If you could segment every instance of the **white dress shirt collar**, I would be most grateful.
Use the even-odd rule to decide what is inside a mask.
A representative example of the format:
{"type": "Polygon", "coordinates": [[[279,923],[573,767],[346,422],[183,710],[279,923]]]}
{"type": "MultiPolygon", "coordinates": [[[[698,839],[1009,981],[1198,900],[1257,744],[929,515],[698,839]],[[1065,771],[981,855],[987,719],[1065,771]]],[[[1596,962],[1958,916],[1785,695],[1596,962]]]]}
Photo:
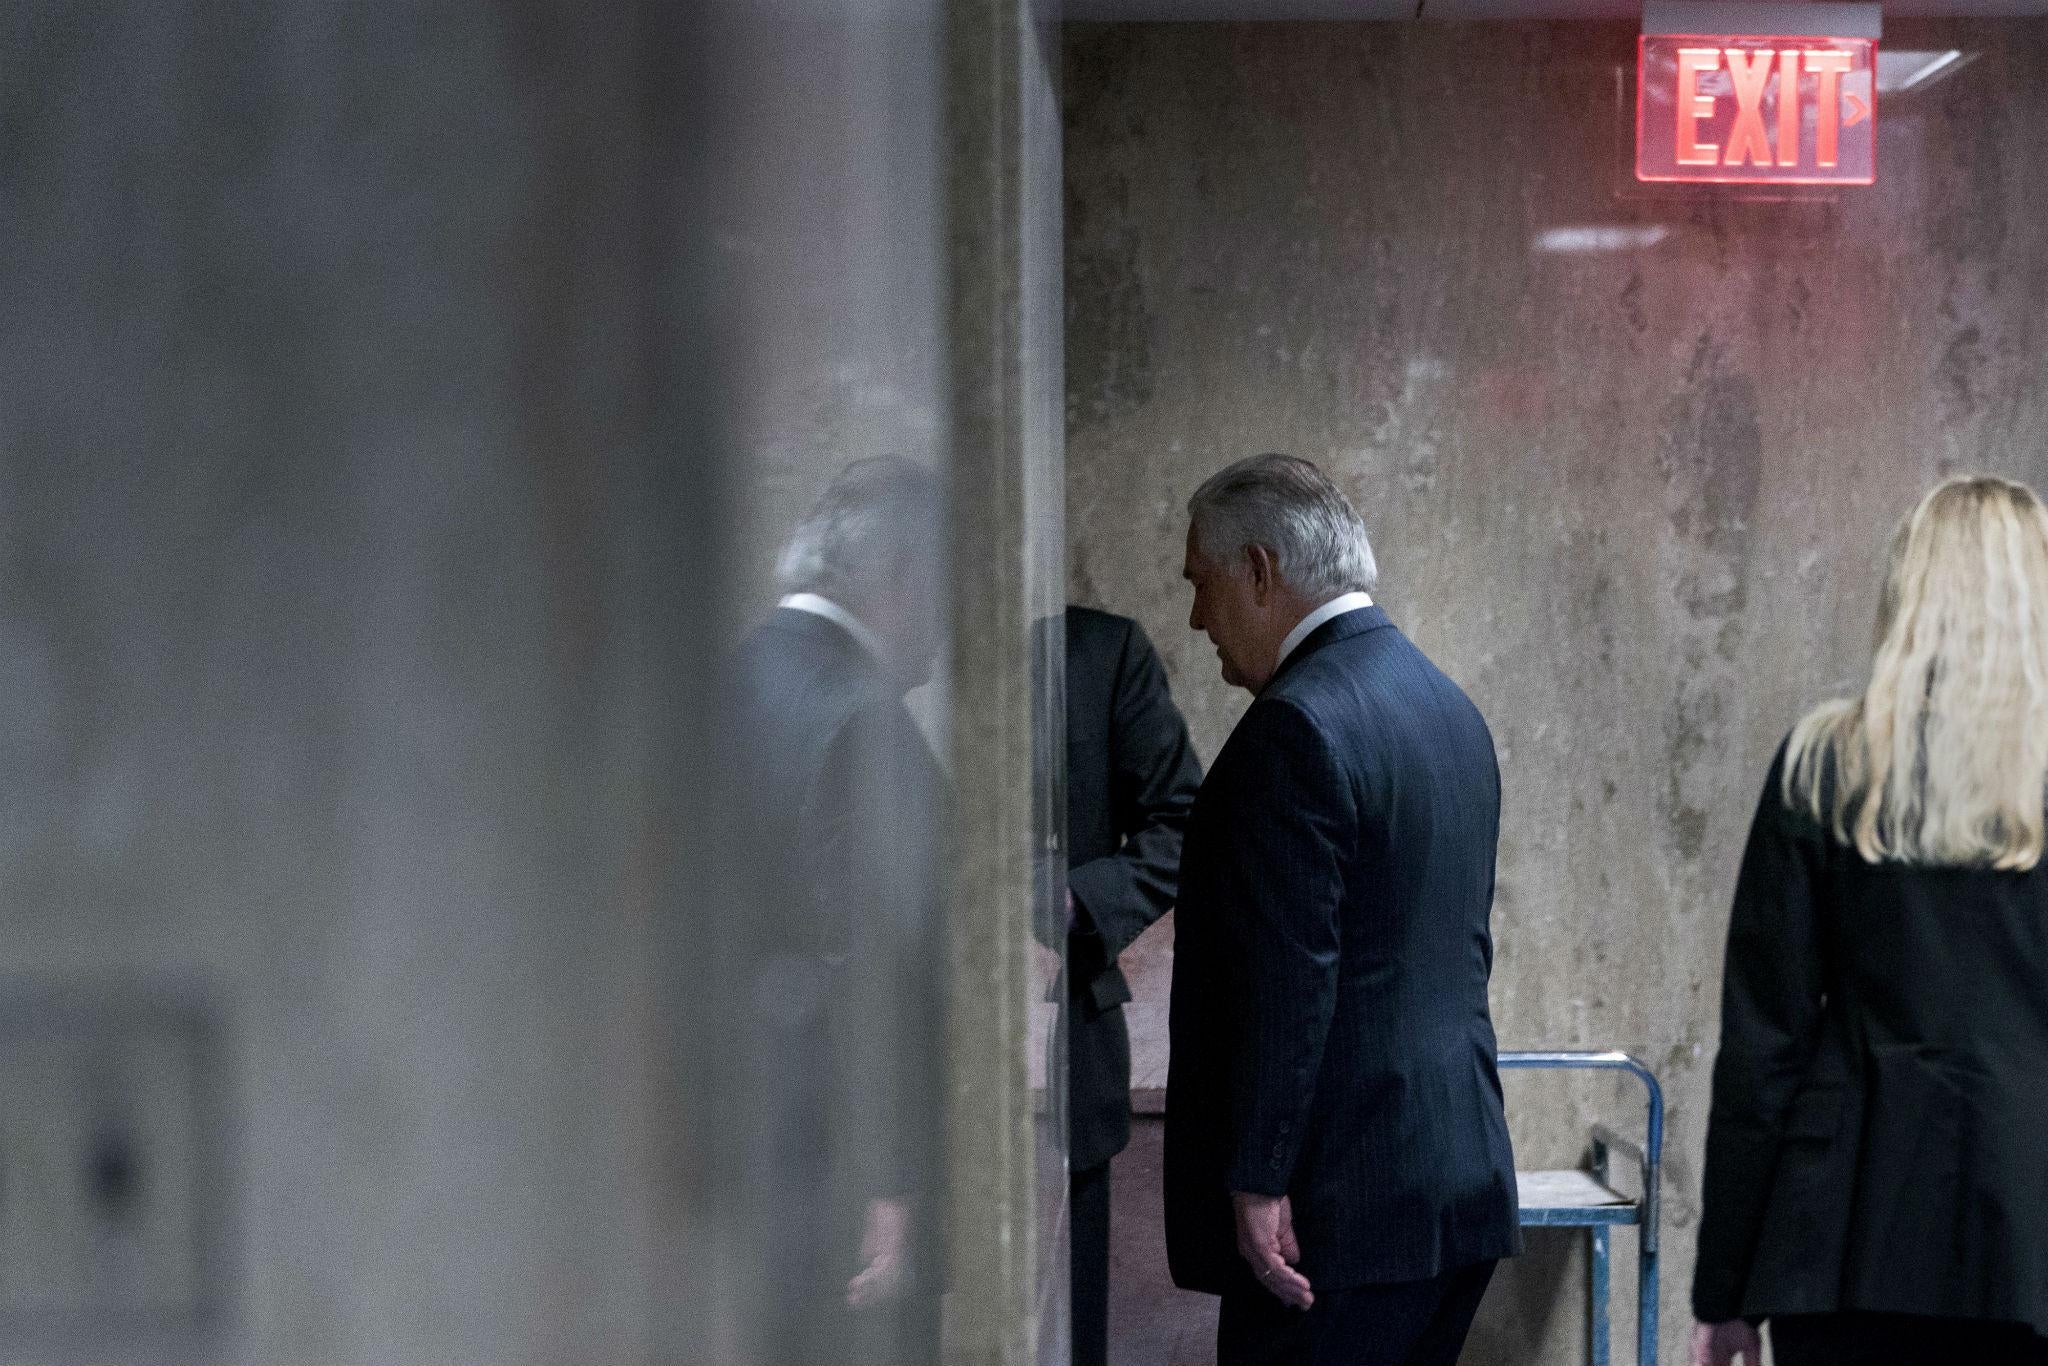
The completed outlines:
{"type": "Polygon", "coordinates": [[[1315,629],[1338,616],[1373,605],[1373,599],[1366,592],[1350,592],[1329,600],[1306,615],[1283,640],[1275,666],[1276,672],[1315,629]]]}
{"type": "Polygon", "coordinates": [[[814,593],[800,592],[787,595],[780,599],[778,606],[815,615],[830,621],[842,628],[859,644],[878,660],[885,661],[887,657],[881,640],[874,631],[844,607],[828,598],[814,593]]]}

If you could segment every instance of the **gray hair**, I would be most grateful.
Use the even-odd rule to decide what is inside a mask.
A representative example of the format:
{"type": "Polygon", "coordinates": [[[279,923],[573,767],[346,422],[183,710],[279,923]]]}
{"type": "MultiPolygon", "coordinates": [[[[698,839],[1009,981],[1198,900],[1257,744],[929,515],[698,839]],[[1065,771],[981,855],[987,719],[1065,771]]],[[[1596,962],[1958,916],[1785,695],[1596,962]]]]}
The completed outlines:
{"type": "Polygon", "coordinates": [[[1203,556],[1225,563],[1231,573],[1243,572],[1241,551],[1254,544],[1272,553],[1280,577],[1299,594],[1325,600],[1350,591],[1370,591],[1377,583],[1377,566],[1362,519],[1340,489],[1310,461],[1280,454],[1262,454],[1238,461],[1206,480],[1189,499],[1188,507],[1196,545],[1203,556]]]}
{"type": "Polygon", "coordinates": [[[866,601],[882,588],[911,579],[929,583],[938,573],[943,508],[939,481],[930,469],[906,458],[889,456],[860,459],[843,468],[791,534],[777,561],[777,577],[783,593],[810,592],[837,599],[866,601]]]}

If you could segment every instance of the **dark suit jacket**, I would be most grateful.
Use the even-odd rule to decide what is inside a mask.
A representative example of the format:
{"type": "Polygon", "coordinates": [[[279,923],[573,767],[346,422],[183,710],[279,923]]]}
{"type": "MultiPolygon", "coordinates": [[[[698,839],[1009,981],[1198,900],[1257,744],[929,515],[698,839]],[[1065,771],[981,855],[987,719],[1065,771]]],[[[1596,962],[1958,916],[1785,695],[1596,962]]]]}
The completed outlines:
{"type": "Polygon", "coordinates": [[[1779,799],[1782,747],[1752,825],[1730,922],[1693,1301],[1702,1321],[1848,1309],[2023,1321],[2048,1334],[2048,866],[2020,872],[1869,864],[1779,799]]]}
{"type": "Polygon", "coordinates": [[[731,1029],[728,1092],[740,1104],[716,1123],[740,1143],[757,1188],[727,1196],[759,1224],[787,1304],[833,1310],[859,1265],[860,1221],[870,1198],[904,1198],[917,1210],[918,1272],[929,1280],[939,1253],[935,1203],[945,1167],[942,1127],[945,954],[936,856],[944,786],[928,746],[901,702],[901,688],[841,626],[809,613],[780,608],[747,638],[733,660],[721,728],[728,795],[720,846],[727,856],[728,912],[744,950],[726,962],[698,964],[731,1029]]]}
{"type": "Polygon", "coordinates": [[[1202,785],[1185,845],[1176,927],[1166,1148],[1168,1258],[1177,1285],[1213,1293],[1250,1293],[1257,1288],[1237,1251],[1229,1191],[1290,1195],[1304,1273],[1318,1291],[1420,1279],[1519,1250],[1516,1190],[1486,993],[1492,954],[1489,929],[1500,792],[1492,738],[1468,698],[1373,607],[1345,614],[1313,631],[1249,708],[1202,785]]]}
{"type": "Polygon", "coordinates": [[[1081,1171],[1108,1161],[1129,1139],[1129,1044],[1122,1006],[1132,998],[1116,957],[1173,905],[1185,823],[1200,781],[1200,767],[1158,657],[1139,625],[1128,618],[1074,606],[1066,610],[1067,852],[1078,921],[1068,937],[1067,1017],[1071,1168],[1081,1171]]]}

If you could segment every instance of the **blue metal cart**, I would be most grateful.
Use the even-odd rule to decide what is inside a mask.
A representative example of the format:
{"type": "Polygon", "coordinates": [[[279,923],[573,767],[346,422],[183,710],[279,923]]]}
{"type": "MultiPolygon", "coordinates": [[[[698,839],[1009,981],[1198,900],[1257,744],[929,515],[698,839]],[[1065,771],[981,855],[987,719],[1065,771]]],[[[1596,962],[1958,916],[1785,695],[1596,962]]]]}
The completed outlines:
{"type": "Polygon", "coordinates": [[[1663,1129],[1663,1098],[1657,1078],[1643,1063],[1620,1051],[1522,1051],[1499,1053],[1499,1065],[1505,1069],[1603,1069],[1629,1071],[1643,1082],[1648,1094],[1645,1143],[1639,1146],[1599,1123],[1591,1131],[1591,1159],[1587,1170],[1518,1171],[1520,1222],[1526,1227],[1583,1227],[1590,1235],[1589,1345],[1591,1366],[1609,1366],[1609,1278],[1610,1230],[1618,1224],[1638,1227],[1638,1365],[1654,1366],[1657,1359],[1659,1183],[1663,1129]],[[1609,1184],[1609,1158],[1615,1151],[1635,1159],[1641,1194],[1631,1199],[1609,1184]]]}

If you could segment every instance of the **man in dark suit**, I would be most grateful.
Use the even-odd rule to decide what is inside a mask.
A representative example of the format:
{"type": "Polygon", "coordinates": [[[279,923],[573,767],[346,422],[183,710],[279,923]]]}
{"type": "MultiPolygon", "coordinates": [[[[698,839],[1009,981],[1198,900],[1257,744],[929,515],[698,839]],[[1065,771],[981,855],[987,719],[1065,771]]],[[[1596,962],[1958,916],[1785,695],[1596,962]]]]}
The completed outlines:
{"type": "Polygon", "coordinates": [[[1062,1022],[1068,1042],[1072,1358],[1076,1366],[1102,1366],[1107,1360],[1108,1251],[1110,1228],[1110,1161],[1129,1141],[1130,1046],[1122,1006],[1132,998],[1117,956],[1173,904],[1185,821],[1200,780],[1200,768],[1159,658],[1137,622],[1104,612],[1071,606],[1066,611],[1067,844],[1070,921],[1067,938],[1067,989],[1062,1022]]]}
{"type": "Polygon", "coordinates": [[[749,1350],[763,1360],[820,1363],[935,1361],[940,1277],[937,1200],[946,1164],[941,1129],[944,955],[938,859],[943,780],[902,696],[928,675],[938,641],[941,504],[935,479],[911,461],[862,460],[844,469],[792,535],[777,567],[785,597],[732,658],[722,721],[721,851],[733,922],[744,947],[729,959],[703,964],[714,1017],[729,1036],[731,1111],[715,1121],[737,1188],[720,1191],[734,1283],[759,1302],[744,1322],[765,1336],[749,1350]]]}
{"type": "Polygon", "coordinates": [[[1338,488],[1310,463],[1272,454],[1239,462],[1210,479],[1191,499],[1186,573],[1196,592],[1190,623],[1216,644],[1225,680],[1256,696],[1203,783],[1187,833],[1177,911],[1166,1144],[1166,1211],[1170,1266],[1178,1285],[1222,1296],[1218,1362],[1428,1366],[1455,1361],[1496,1261],[1519,1250],[1516,1190],[1486,996],[1500,785],[1490,733],[1474,705],[1371,602],[1376,570],[1361,520],[1338,488]]]}

